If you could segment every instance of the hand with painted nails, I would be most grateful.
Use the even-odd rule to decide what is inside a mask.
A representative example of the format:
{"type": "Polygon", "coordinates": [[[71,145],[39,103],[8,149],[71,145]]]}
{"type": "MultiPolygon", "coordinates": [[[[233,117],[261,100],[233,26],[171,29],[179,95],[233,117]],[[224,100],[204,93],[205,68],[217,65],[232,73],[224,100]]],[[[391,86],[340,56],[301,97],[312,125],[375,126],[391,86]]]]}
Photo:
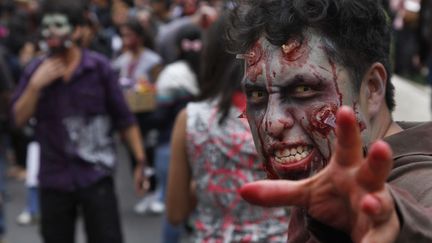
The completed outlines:
{"type": "Polygon", "coordinates": [[[354,242],[394,242],[400,229],[400,223],[396,211],[394,201],[386,185],[386,180],[393,165],[391,148],[384,142],[378,141],[371,145],[368,154],[364,157],[362,147],[362,142],[358,125],[353,109],[346,107],[338,109],[336,127],[336,134],[337,138],[329,164],[321,171],[312,177],[298,181],[278,180],[267,180],[250,183],[243,186],[240,192],[243,198],[251,203],[263,206],[294,206],[305,208],[309,216],[326,225],[344,232],[349,235],[354,242]]]}

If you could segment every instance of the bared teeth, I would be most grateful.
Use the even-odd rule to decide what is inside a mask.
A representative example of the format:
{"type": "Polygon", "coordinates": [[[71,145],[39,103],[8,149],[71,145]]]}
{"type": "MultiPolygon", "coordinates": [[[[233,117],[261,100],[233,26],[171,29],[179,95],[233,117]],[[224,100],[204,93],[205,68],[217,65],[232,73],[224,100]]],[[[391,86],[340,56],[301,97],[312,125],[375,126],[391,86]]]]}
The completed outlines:
{"type": "Polygon", "coordinates": [[[303,146],[301,145],[296,147],[290,148],[282,149],[275,151],[275,160],[280,163],[290,163],[299,161],[304,158],[308,156],[311,152],[311,150],[312,150],[310,146],[303,146]]]}

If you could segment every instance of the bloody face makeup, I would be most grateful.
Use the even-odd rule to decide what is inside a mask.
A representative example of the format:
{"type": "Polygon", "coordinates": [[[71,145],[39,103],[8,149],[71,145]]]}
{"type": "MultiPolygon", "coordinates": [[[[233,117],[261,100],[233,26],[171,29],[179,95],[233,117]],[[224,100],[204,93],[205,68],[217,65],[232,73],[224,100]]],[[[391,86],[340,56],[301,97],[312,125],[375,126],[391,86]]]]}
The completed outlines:
{"type": "Polygon", "coordinates": [[[50,52],[58,52],[63,50],[68,47],[71,43],[70,37],[73,28],[68,19],[66,15],[62,14],[47,14],[43,16],[41,27],[41,32],[42,36],[48,47],[50,52]]]}
{"type": "MultiPolygon", "coordinates": [[[[358,96],[355,90],[347,69],[331,61],[325,53],[325,46],[321,38],[312,32],[306,32],[304,38],[295,38],[288,40],[283,46],[276,46],[271,44],[264,38],[259,39],[251,49],[244,55],[246,67],[246,71],[243,84],[247,97],[247,107],[246,112],[252,131],[257,149],[263,160],[266,169],[270,178],[280,178],[296,180],[308,177],[325,167],[330,158],[332,146],[335,137],[336,113],[341,104],[353,106],[358,103],[358,96]]],[[[362,115],[359,111],[357,115],[360,123],[363,119],[362,115]]]]}

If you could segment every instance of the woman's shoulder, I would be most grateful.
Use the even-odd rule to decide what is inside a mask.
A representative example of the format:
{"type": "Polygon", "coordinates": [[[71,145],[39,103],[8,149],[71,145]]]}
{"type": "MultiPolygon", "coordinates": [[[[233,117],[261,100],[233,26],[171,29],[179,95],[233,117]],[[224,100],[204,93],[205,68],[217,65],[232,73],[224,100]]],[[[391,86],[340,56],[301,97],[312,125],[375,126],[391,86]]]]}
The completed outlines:
{"type": "Polygon", "coordinates": [[[151,49],[147,48],[145,48],[143,52],[142,52],[140,57],[141,61],[144,61],[150,63],[158,64],[162,64],[162,59],[160,55],[156,52],[151,49]]]}

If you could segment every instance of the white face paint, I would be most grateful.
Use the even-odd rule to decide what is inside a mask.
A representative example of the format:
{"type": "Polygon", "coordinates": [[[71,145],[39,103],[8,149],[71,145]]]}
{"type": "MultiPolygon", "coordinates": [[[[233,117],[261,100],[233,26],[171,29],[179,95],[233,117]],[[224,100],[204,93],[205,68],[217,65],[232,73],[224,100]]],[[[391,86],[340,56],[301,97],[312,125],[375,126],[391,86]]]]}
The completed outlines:
{"type": "Polygon", "coordinates": [[[63,14],[48,14],[43,17],[42,24],[42,28],[41,32],[43,37],[45,38],[49,38],[53,36],[60,37],[62,37],[71,33],[72,31],[72,27],[67,17],[63,14]]]}
{"type": "Polygon", "coordinates": [[[71,36],[73,28],[69,21],[67,16],[63,14],[59,13],[53,14],[45,14],[42,20],[41,27],[41,33],[43,37],[42,45],[48,51],[52,53],[61,53],[66,49],[71,46],[72,42],[71,40],[71,36]]]}

